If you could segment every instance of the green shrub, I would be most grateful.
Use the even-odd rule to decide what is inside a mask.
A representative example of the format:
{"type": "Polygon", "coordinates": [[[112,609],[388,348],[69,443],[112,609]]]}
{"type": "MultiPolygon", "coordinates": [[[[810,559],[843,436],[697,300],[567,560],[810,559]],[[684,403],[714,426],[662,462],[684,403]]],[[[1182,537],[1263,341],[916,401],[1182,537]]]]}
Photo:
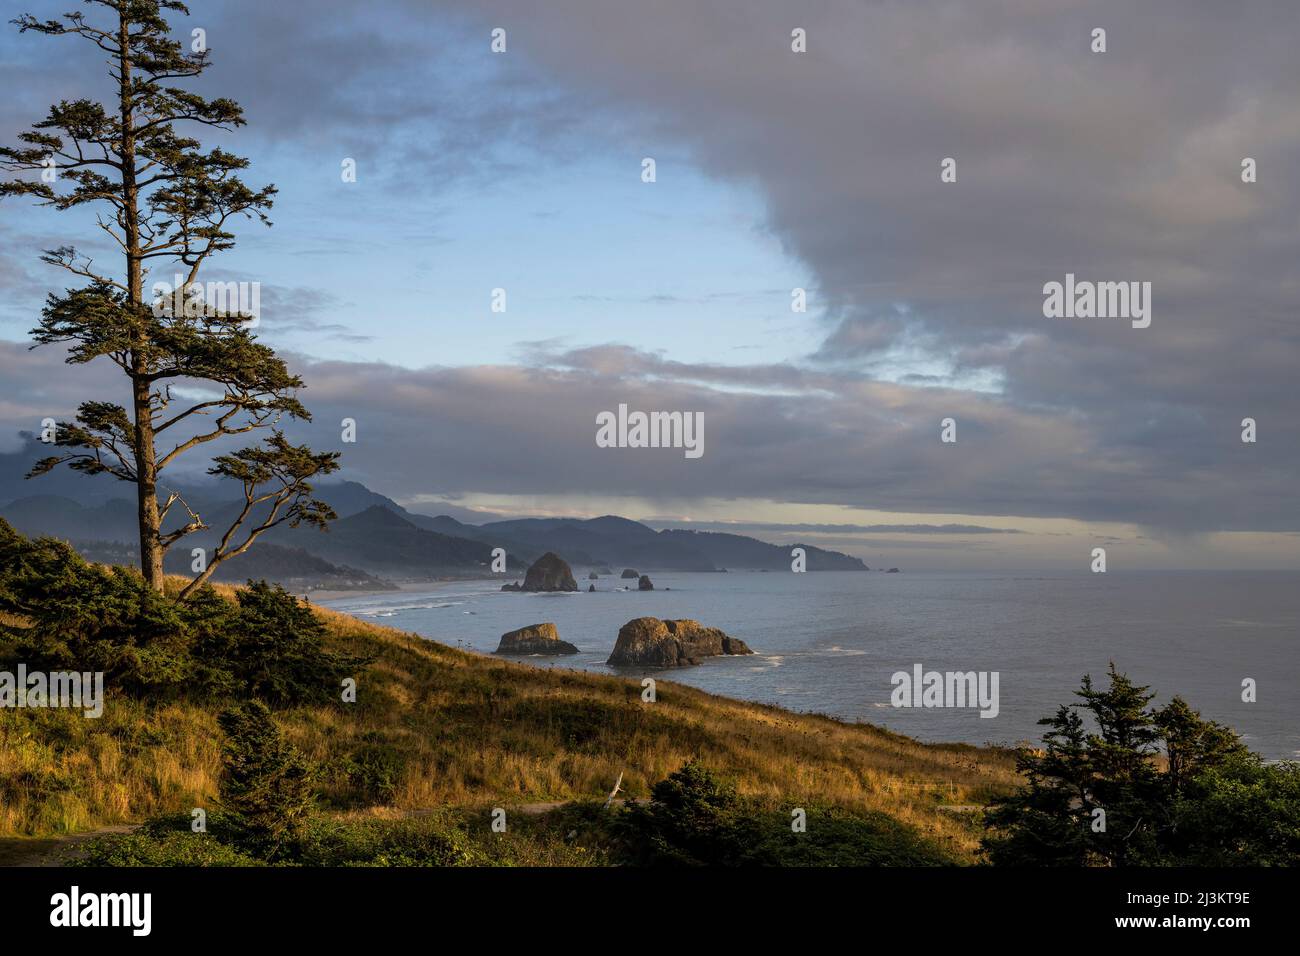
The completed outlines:
{"type": "Polygon", "coordinates": [[[1250,755],[1227,760],[1192,777],[1174,802],[1172,832],[1167,839],[1168,861],[1183,865],[1212,867],[1235,866],[1294,866],[1300,863],[1300,764],[1293,762],[1266,764],[1250,755]]]}
{"type": "Polygon", "coordinates": [[[195,650],[202,659],[221,662],[221,666],[246,694],[276,706],[338,700],[343,676],[355,676],[365,660],[331,653],[324,646],[325,627],[309,607],[278,585],[252,581],[237,593],[238,610],[220,627],[207,629],[195,650]]]}
{"type": "Polygon", "coordinates": [[[617,838],[616,860],[636,865],[732,866],[817,866],[952,865],[958,861],[907,827],[880,813],[862,814],[836,808],[805,807],[806,829],[794,832],[790,810],[767,807],[758,802],[738,797],[733,787],[697,763],[689,763],[654,786],[649,805],[629,804],[612,828],[617,838]]]}
{"type": "Polygon", "coordinates": [[[139,693],[181,688],[195,675],[189,650],[189,623],[185,609],[147,587],[137,571],[116,567],[108,568],[87,564],[67,543],[46,537],[29,541],[0,520],[0,611],[25,618],[27,625],[0,625],[3,658],[46,670],[102,671],[112,686],[139,693]]]}
{"type": "Polygon", "coordinates": [[[89,565],[67,543],[51,538],[26,539],[0,518],[0,611],[23,619],[24,623],[0,624],[0,662],[25,662],[31,669],[103,671],[107,686],[155,701],[165,696],[254,697],[278,707],[338,700],[343,676],[356,676],[367,660],[333,653],[324,646],[325,627],[308,606],[277,585],[250,581],[233,605],[205,584],[181,603],[151,589],[135,569],[89,565]]]}
{"type": "Polygon", "coordinates": [[[211,834],[186,832],[169,832],[162,834],[137,833],[104,837],[88,842],[78,855],[68,861],[70,866],[101,867],[150,866],[207,867],[237,867],[266,865],[263,860],[219,840],[211,834]]]}
{"type": "Polygon", "coordinates": [[[293,846],[292,857],[307,866],[471,866],[488,865],[493,861],[448,814],[434,814],[403,820],[334,821],[321,817],[313,818],[293,846]]]}
{"type": "Polygon", "coordinates": [[[380,740],[367,742],[351,755],[345,766],[345,771],[349,780],[364,796],[368,803],[391,803],[406,773],[407,757],[404,750],[380,740]]]}
{"type": "Polygon", "coordinates": [[[1110,666],[1110,687],[1097,690],[1087,676],[1077,694],[1083,703],[1061,706],[1054,715],[1038,722],[1048,727],[1042,750],[1023,750],[1017,764],[1029,783],[1018,792],[995,801],[985,818],[988,830],[982,844],[989,860],[997,865],[1047,866],[1294,865],[1300,861],[1300,764],[1265,765],[1228,727],[1202,718],[1178,696],[1158,710],[1148,706],[1154,695],[1110,666]]]}
{"type": "Polygon", "coordinates": [[[733,787],[699,764],[691,762],[655,785],[649,806],[630,804],[627,813],[629,844],[638,863],[652,864],[724,865],[744,855],[743,809],[733,787]]]}
{"type": "Polygon", "coordinates": [[[222,808],[231,814],[238,832],[237,842],[243,848],[273,860],[300,831],[314,806],[313,786],[316,774],[299,751],[281,737],[265,705],[258,701],[251,701],[237,708],[223,712],[218,719],[227,739],[223,747],[223,774],[219,785],[222,808]]]}

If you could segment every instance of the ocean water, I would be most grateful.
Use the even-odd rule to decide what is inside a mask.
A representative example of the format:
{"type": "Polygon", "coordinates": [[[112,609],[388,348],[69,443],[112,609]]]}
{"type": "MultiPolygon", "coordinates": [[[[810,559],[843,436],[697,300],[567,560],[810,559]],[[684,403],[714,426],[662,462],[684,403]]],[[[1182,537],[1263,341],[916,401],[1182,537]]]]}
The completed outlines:
{"type": "Polygon", "coordinates": [[[327,601],[331,607],[449,644],[489,654],[505,631],[549,620],[582,654],[560,658],[521,658],[529,663],[678,681],[710,692],[881,725],[923,740],[1010,743],[1041,739],[1037,721],[1073,698],[1085,672],[1102,678],[1109,662],[1158,693],[1156,705],[1178,693],[1203,714],[1232,726],[1253,749],[1272,759],[1300,758],[1300,572],[1134,572],[1116,573],[972,572],[654,573],[655,592],[624,591],[618,577],[602,577],[588,594],[585,573],[576,574],[583,590],[574,594],[539,595],[501,592],[499,579],[431,585],[427,590],[327,601]],[[742,639],[757,653],[751,657],[724,657],[673,670],[612,669],[605,664],[621,625],[638,616],[692,618],[742,639]],[[892,675],[920,663],[926,671],[998,672],[999,714],[982,718],[977,708],[896,708],[891,705],[892,675]],[[1244,678],[1257,682],[1257,702],[1242,702],[1244,678]]]}

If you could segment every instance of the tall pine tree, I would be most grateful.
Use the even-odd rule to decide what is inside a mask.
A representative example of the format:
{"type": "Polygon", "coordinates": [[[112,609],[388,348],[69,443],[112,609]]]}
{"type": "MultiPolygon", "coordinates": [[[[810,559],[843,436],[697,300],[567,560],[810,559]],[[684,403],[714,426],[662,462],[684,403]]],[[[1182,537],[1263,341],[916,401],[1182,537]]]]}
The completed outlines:
{"type": "Polygon", "coordinates": [[[160,486],[160,474],[186,452],[210,442],[261,429],[270,430],[263,442],[215,457],[208,474],[235,480],[243,489],[243,506],[183,596],[205,582],[222,562],[247,550],[261,533],[281,523],[324,525],[335,513],[313,496],[312,479],[337,469],[337,452],[318,453],[288,441],[280,427],[285,418],[310,420],[296,394],[304,382],[252,334],[249,312],[205,300],[198,276],[211,257],[234,246],[233,222],[241,218],[267,220],[276,188],[251,189],[238,176],[249,162],[218,147],[205,151],[190,129],[231,130],[245,123],[240,105],[226,98],[208,99],[171,84],[198,76],[210,65],[207,49],[189,50],[172,38],[165,12],[189,13],[177,0],[84,0],[99,16],[96,23],[79,11],[45,22],[26,14],[13,21],[22,32],[79,37],[107,55],[114,96],[109,107],[91,99],[61,100],[12,147],[0,147],[0,167],[20,176],[0,184],[0,197],[26,196],[59,210],[106,208],[96,221],[123,259],[121,272],[104,271],[72,244],[44,252],[43,260],[85,281],[81,287],[50,295],[33,336],[36,344],[67,344],[70,365],[107,357],[129,380],[129,405],[100,400],[83,402],[74,421],[57,423],[56,443],[64,452],[38,461],[31,474],[42,474],[63,463],[88,474],[106,473],[137,485],[140,567],[150,587],[163,589],[163,554],[182,538],[210,528],[176,491],[160,486]],[[155,265],[183,277],[178,295],[146,298],[144,283],[155,265]],[[203,387],[215,397],[193,402],[180,401],[186,385],[203,387]],[[174,508],[180,519],[163,528],[174,508]]]}

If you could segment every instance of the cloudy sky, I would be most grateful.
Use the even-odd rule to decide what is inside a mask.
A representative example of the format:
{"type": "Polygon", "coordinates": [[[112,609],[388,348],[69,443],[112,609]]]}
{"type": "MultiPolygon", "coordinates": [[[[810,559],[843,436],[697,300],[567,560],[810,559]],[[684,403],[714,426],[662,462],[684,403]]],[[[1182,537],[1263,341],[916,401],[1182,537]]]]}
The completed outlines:
{"type": "MultiPolygon", "coordinates": [[[[250,224],[208,277],[262,283],[262,333],[306,379],[312,444],[343,448],[347,475],[427,513],[626,515],[665,524],[735,528],[779,541],[803,539],[902,567],[1087,567],[1092,547],[1107,546],[1110,568],[1300,567],[1298,305],[1300,294],[1300,61],[1294,54],[1300,9],[1288,2],[978,2],[521,0],[517,2],[193,0],[177,35],[203,28],[215,62],[197,89],[241,101],[250,125],[209,139],[252,158],[248,181],[280,187],[271,230],[250,224]],[[1127,319],[1044,318],[1043,286],[1070,273],[1082,280],[1151,282],[1151,327],[1137,330],[1127,319]],[[705,451],[597,448],[595,416],[618,407],[704,413],[705,451]],[[338,445],[341,418],[357,419],[357,444],[338,445]],[[1245,417],[1257,420],[1258,442],[1240,441],[1245,417]],[[793,288],[807,289],[807,312],[791,311],[793,288]],[[939,440],[943,418],[956,420],[956,443],[939,440]],[[507,312],[490,311],[494,288],[507,290],[507,312]],[[941,161],[956,159],[956,182],[941,182],[941,161]],[[806,30],[807,52],[791,51],[793,29],[806,30]],[[506,53],[491,52],[493,29],[505,30],[506,53]],[[1093,29],[1106,29],[1106,52],[1093,52],[1093,29]],[[1242,182],[1244,158],[1255,160],[1257,182],[1242,182]],[[655,159],[656,182],[642,182],[643,159],[655,159]],[[351,158],[358,181],[343,183],[340,163],[351,158]]],[[[121,388],[108,368],[65,368],[58,350],[25,348],[45,291],[66,284],[38,251],[71,242],[110,262],[85,219],[6,200],[0,215],[0,450],[12,451],[44,416],[68,416],[79,401],[121,388]]],[[[20,34],[0,31],[0,137],[8,143],[58,99],[107,95],[102,60],[81,41],[20,34]]],[[[69,0],[27,0],[26,11],[59,15],[69,0]]]]}

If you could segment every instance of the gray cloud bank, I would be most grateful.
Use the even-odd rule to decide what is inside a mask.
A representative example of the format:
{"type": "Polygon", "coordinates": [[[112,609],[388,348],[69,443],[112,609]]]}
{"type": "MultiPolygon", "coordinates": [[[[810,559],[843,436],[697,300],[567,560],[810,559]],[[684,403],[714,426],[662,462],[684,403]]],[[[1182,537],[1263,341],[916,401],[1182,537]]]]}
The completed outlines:
{"type": "Polygon", "coordinates": [[[841,524],[711,521],[692,522],[673,519],[661,519],[651,516],[642,520],[657,528],[686,528],[698,530],[747,534],[753,532],[792,534],[808,533],[821,535],[864,534],[978,535],[983,534],[1021,534],[1020,529],[1006,529],[950,523],[942,524],[841,524]]]}
{"type": "MultiPolygon", "coordinates": [[[[1295,526],[1284,453],[1274,442],[1241,448],[1229,421],[1217,443],[1222,457],[1249,455],[1248,466],[1194,469],[1173,480],[1155,462],[1135,460],[1100,445],[1084,423],[1021,410],[995,396],[881,383],[844,370],[816,373],[780,366],[741,369],[669,364],[654,356],[620,348],[553,355],[550,365],[412,369],[383,364],[293,359],[309,385],[303,395],[316,421],[291,430],[321,447],[342,447],[347,473],[388,494],[624,495],[646,499],[747,498],[846,505],[904,512],[1054,517],[1131,522],[1187,531],[1288,529],[1295,526]],[[597,448],[596,414],[622,403],[639,410],[690,410],[704,413],[705,455],[690,461],[677,449],[597,448]],[[962,428],[957,444],[940,444],[938,422],[959,407],[962,428]],[[339,445],[339,423],[346,417],[357,420],[357,444],[339,445]],[[730,390],[738,374],[756,391],[730,390]]],[[[85,395],[112,396],[121,392],[110,368],[65,368],[57,349],[0,346],[0,370],[11,387],[0,412],[4,427],[36,429],[41,417],[65,415],[85,395]]]]}
{"type": "MultiPolygon", "coordinates": [[[[290,146],[368,134],[406,163],[434,156],[445,175],[486,167],[501,142],[560,143],[612,116],[607,149],[684,151],[710,175],[752,185],[766,200],[770,229],[816,278],[806,360],[769,366],[691,365],[617,346],[563,354],[539,346],[518,366],[418,369],[304,359],[319,443],[328,444],[340,417],[356,417],[362,442],[344,458],[355,472],[389,493],[629,494],[650,498],[757,497],[918,512],[1073,517],[1192,531],[1297,529],[1295,477],[1300,460],[1300,327],[1296,324],[1300,162],[1300,60],[1294,55],[1300,9],[1286,2],[898,2],[613,4],[589,0],[447,4],[411,0],[344,42],[339,31],[362,13],[350,3],[320,2],[305,20],[269,4],[227,3],[213,21],[241,24],[234,95],[290,146]],[[704,412],[708,453],[696,462],[662,451],[595,448],[595,414],[624,402],[635,408],[704,412]],[[1043,319],[1041,286],[1070,272],[1087,279],[1151,281],[1153,325],[1137,331],[1124,321],[1043,319]],[[423,22],[458,31],[445,56],[474,63],[492,25],[509,29],[511,54],[474,100],[454,102],[402,73],[430,59],[437,36],[384,28],[423,22]],[[976,372],[1001,383],[994,394],[947,387],[976,372]],[[793,26],[808,29],[808,54],[789,53],[793,26]],[[1108,53],[1088,52],[1092,27],[1108,29],[1108,53]],[[938,442],[942,417],[958,420],[958,443],[938,442]],[[1240,420],[1258,419],[1259,443],[1241,444],[1240,420]],[[1242,157],[1258,160],[1259,182],[1240,182],[1242,157]],[[940,184],[939,161],[958,161],[958,182],[940,184]],[[920,356],[935,374],[909,373],[903,356],[920,356]]],[[[14,426],[76,392],[42,359],[5,347],[3,421],[14,426]]]]}

